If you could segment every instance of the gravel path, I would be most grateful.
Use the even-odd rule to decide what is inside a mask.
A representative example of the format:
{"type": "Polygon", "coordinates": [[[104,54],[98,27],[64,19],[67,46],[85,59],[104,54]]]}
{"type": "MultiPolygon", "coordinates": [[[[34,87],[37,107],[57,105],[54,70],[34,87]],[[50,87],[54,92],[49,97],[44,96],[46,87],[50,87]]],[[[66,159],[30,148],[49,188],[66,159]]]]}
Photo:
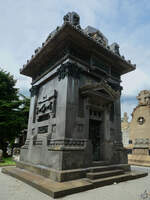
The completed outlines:
{"type": "MultiPolygon", "coordinates": [[[[121,183],[103,187],[72,195],[61,198],[63,200],[141,200],[145,199],[146,200],[150,200],[150,173],[149,176],[131,181],[129,181],[121,183]],[[142,198],[141,196],[142,193],[142,198]]],[[[0,200],[52,200],[52,198],[42,193],[30,186],[16,179],[2,173],[0,168],[0,200]]]]}

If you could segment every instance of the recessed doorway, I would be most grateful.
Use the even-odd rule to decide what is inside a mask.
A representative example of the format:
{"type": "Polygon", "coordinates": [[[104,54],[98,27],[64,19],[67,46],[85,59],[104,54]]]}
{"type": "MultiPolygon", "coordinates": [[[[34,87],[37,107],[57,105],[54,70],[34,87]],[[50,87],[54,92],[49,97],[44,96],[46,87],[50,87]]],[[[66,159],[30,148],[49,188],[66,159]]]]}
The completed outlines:
{"type": "Polygon", "coordinates": [[[91,141],[92,145],[92,149],[93,161],[98,161],[102,160],[100,154],[100,141],[101,143],[100,138],[101,138],[100,135],[100,129],[101,121],[90,119],[89,122],[89,138],[91,141]]]}

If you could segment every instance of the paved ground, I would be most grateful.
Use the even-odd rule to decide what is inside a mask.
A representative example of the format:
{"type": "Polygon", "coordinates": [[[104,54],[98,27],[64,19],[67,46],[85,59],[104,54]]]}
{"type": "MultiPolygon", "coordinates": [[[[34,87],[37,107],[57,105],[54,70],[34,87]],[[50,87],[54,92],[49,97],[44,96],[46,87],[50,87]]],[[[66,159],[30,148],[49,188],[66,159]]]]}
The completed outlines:
{"type": "MultiPolygon", "coordinates": [[[[96,189],[64,197],[59,199],[64,200],[144,200],[150,200],[150,174],[149,175],[149,176],[131,181],[129,181],[121,183],[103,187],[96,189]]],[[[18,180],[7,175],[1,173],[1,168],[0,171],[0,200],[48,200],[52,200],[52,198],[44,194],[24,183],[18,180]]],[[[137,167],[133,167],[135,170],[135,168],[142,171],[149,171],[149,174],[150,172],[150,168],[137,167]]]]}

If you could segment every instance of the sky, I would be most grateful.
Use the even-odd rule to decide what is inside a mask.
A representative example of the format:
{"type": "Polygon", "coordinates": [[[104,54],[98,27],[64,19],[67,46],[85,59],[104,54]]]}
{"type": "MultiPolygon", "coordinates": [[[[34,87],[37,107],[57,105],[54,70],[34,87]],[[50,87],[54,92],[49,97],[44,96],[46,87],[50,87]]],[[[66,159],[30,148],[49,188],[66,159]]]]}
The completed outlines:
{"type": "Polygon", "coordinates": [[[81,27],[84,28],[89,25],[99,29],[108,39],[110,44],[114,42],[118,43],[120,47],[120,53],[128,60],[130,59],[133,64],[136,64],[136,70],[127,74],[122,76],[122,83],[123,89],[122,93],[121,106],[122,113],[127,111],[131,120],[131,114],[137,103],[136,97],[141,90],[146,89],[150,90],[150,80],[149,82],[150,72],[149,62],[150,54],[150,0],[24,0],[0,0],[0,67],[14,75],[15,79],[17,79],[17,86],[20,90],[20,92],[28,96],[30,87],[31,79],[25,76],[19,74],[19,69],[25,64],[27,59],[30,59],[32,54],[34,54],[34,50],[44,42],[50,32],[54,30],[58,26],[62,25],[63,21],[63,16],[68,12],[76,11],[80,16],[81,27]]]}

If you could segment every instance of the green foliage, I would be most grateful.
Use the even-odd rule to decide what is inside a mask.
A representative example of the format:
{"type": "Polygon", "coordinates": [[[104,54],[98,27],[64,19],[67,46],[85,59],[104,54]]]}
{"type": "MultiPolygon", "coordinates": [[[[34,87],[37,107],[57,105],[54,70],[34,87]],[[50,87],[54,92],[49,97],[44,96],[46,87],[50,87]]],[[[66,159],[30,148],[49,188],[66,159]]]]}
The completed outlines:
{"type": "Polygon", "coordinates": [[[15,88],[16,80],[8,73],[0,69],[0,149],[1,147],[5,153],[6,149],[6,142],[10,142],[15,139],[14,138],[18,136],[24,128],[27,128],[28,117],[30,100],[26,97],[22,95],[21,94],[22,99],[19,98],[18,90],[19,89],[15,88]]]}
{"type": "Polygon", "coordinates": [[[17,95],[18,89],[17,89],[14,87],[16,83],[16,79],[15,81],[12,75],[9,74],[11,73],[6,72],[1,69],[0,70],[0,99],[10,101],[14,100],[18,100],[18,96],[17,95]]]}
{"type": "Polygon", "coordinates": [[[3,158],[3,162],[0,163],[0,166],[5,166],[12,165],[16,165],[16,163],[17,162],[13,161],[12,157],[8,157],[10,158],[3,158]]]}
{"type": "Polygon", "coordinates": [[[26,97],[22,94],[19,95],[22,97],[21,103],[22,103],[20,108],[20,112],[23,119],[22,125],[22,129],[23,129],[27,128],[28,120],[29,111],[30,105],[30,99],[26,97]]]}

